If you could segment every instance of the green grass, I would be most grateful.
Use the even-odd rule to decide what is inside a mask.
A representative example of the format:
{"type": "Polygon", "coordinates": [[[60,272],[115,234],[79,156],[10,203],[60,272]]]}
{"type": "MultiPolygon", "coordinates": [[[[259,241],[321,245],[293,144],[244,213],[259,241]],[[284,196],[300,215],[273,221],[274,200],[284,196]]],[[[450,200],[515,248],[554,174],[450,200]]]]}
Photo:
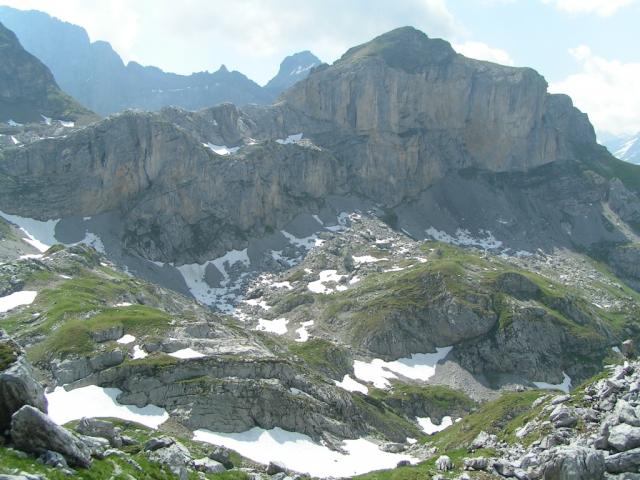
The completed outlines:
{"type": "Polygon", "coordinates": [[[289,345],[290,352],[299,357],[304,363],[305,367],[314,369],[335,378],[340,378],[351,369],[351,358],[348,351],[343,347],[338,346],[326,340],[318,338],[312,338],[306,342],[296,342],[289,345]]]}
{"type": "Polygon", "coordinates": [[[399,382],[394,382],[390,390],[371,389],[368,394],[374,398],[381,400],[397,410],[405,411],[415,405],[423,407],[425,411],[446,414],[460,414],[471,411],[477,407],[477,403],[462,392],[442,385],[436,385],[422,386],[407,384],[399,382]]]}
{"type": "Polygon", "coordinates": [[[18,357],[18,353],[12,344],[7,341],[3,341],[5,342],[0,342],[0,371],[4,370],[16,361],[18,357]]]}

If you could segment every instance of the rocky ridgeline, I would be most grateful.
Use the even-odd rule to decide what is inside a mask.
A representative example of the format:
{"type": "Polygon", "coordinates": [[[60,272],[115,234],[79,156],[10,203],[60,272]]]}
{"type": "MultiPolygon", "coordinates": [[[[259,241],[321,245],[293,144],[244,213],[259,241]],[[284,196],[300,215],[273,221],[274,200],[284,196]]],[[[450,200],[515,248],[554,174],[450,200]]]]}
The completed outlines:
{"type": "MultiPolygon", "coordinates": [[[[622,479],[628,480],[640,478],[640,361],[634,360],[620,365],[608,367],[609,372],[600,379],[569,394],[541,397],[532,404],[533,418],[515,432],[515,442],[500,442],[497,436],[482,432],[469,444],[469,452],[481,449],[487,449],[495,454],[491,456],[469,456],[463,459],[464,473],[459,478],[467,478],[475,472],[485,472],[499,477],[523,480],[555,480],[568,479],[577,480],[622,479]]],[[[442,471],[454,470],[454,464],[449,456],[443,455],[436,460],[436,467],[442,471]]],[[[433,478],[445,478],[439,475],[433,478]]]]}

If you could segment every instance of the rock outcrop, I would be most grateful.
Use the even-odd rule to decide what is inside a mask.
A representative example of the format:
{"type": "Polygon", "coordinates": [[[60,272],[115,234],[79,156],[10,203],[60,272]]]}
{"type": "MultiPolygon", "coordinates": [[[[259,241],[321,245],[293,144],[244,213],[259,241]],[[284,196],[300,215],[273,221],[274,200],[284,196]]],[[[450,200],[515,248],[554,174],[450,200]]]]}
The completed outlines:
{"type": "Polygon", "coordinates": [[[42,386],[35,380],[32,368],[26,359],[24,352],[20,346],[0,331],[0,435],[10,428],[12,415],[26,405],[32,406],[41,411],[47,413],[47,403],[42,386]]]}

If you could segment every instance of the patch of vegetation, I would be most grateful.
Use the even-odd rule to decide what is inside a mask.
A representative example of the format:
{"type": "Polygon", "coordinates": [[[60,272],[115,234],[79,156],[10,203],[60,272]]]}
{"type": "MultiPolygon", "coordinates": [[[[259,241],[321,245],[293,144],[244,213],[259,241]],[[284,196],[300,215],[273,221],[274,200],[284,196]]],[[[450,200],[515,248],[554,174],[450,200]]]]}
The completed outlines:
{"type": "Polygon", "coordinates": [[[318,338],[313,338],[305,342],[294,342],[289,345],[290,352],[299,357],[307,367],[321,372],[333,378],[342,378],[351,368],[351,356],[345,348],[336,345],[326,340],[318,338]]]}
{"type": "Polygon", "coordinates": [[[4,370],[16,361],[18,357],[18,353],[14,347],[10,342],[0,342],[0,371],[4,370]]]}
{"type": "Polygon", "coordinates": [[[291,292],[279,298],[272,308],[271,314],[277,316],[289,312],[300,305],[310,304],[314,302],[314,295],[308,292],[291,292]]]}

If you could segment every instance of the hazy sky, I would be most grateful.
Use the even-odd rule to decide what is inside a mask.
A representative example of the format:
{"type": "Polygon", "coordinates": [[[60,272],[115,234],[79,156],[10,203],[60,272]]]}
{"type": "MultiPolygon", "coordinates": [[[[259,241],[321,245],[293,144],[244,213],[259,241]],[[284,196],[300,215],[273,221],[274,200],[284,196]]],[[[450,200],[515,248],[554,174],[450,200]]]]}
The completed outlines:
{"type": "Polygon", "coordinates": [[[187,74],[196,71],[217,70],[221,63],[263,84],[276,73],[279,63],[288,54],[307,49],[330,64],[348,48],[398,26],[413,25],[431,36],[445,38],[462,54],[518,66],[532,66],[548,79],[551,91],[569,93],[581,109],[587,112],[598,130],[632,134],[640,129],[640,0],[214,0],[0,0],[0,3],[22,9],[37,9],[85,28],[92,40],[108,40],[125,61],[134,60],[145,65],[155,65],[167,71],[187,74]]]}

